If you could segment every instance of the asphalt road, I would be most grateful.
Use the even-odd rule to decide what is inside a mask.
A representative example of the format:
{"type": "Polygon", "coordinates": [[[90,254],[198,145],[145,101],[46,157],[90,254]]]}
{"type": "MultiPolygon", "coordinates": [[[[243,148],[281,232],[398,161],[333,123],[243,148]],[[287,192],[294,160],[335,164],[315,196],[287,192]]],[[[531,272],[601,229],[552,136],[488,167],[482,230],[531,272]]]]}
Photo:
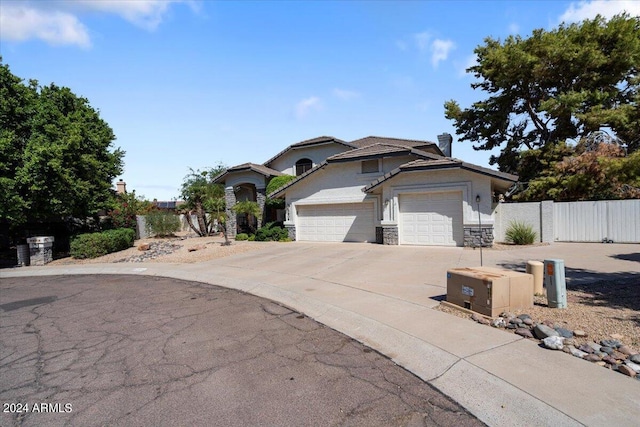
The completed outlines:
{"type": "Polygon", "coordinates": [[[292,310],[260,298],[229,289],[173,279],[122,275],[118,276],[64,276],[2,279],[0,286],[0,425],[5,426],[312,426],[475,426],[483,424],[446,396],[371,349],[292,310]]]}

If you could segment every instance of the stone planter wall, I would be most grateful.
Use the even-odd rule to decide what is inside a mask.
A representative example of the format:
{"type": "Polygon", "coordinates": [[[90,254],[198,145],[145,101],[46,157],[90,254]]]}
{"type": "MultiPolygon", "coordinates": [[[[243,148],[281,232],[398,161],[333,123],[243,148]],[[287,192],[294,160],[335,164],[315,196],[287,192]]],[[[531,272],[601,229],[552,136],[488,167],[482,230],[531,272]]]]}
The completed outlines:
{"type": "Polygon", "coordinates": [[[464,247],[492,247],[494,239],[493,229],[493,225],[482,225],[481,229],[476,225],[464,225],[464,247]]]}

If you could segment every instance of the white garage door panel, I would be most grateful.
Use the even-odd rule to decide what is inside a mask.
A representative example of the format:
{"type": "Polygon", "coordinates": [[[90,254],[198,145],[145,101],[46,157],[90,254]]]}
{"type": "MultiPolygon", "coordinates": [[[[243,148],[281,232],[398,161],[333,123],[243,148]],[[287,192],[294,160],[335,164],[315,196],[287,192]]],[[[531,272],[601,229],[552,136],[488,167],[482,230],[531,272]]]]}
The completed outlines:
{"type": "Polygon", "coordinates": [[[298,225],[298,239],[304,241],[337,241],[370,242],[375,241],[374,208],[372,203],[350,203],[348,204],[316,205],[302,205],[297,207],[298,225]]]}
{"type": "Polygon", "coordinates": [[[462,197],[461,192],[444,192],[442,193],[408,194],[400,196],[401,244],[418,245],[462,246],[463,242],[462,211],[462,197]]]}

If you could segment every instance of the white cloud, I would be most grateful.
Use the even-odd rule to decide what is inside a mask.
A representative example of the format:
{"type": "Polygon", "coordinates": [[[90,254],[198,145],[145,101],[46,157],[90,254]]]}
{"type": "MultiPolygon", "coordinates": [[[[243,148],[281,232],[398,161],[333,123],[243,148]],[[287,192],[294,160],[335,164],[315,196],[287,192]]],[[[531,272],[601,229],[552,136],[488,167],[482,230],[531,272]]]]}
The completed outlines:
{"type": "Polygon", "coordinates": [[[87,28],[73,15],[66,12],[41,10],[31,7],[26,3],[5,3],[0,9],[0,35],[4,40],[23,41],[35,38],[40,39],[52,45],[77,45],[85,48],[90,46],[90,39],[87,28]]]}
{"type": "Polygon", "coordinates": [[[436,39],[432,42],[431,47],[432,56],[431,57],[431,61],[434,68],[438,66],[439,62],[446,60],[451,50],[455,49],[455,45],[453,41],[449,40],[436,39]]]}
{"type": "Polygon", "coordinates": [[[133,24],[148,30],[155,30],[162,21],[164,16],[169,9],[172,3],[182,3],[185,1],[177,0],[139,0],[133,1],[111,0],[103,0],[99,1],[93,0],[77,0],[75,4],[89,10],[114,14],[119,16],[133,24]]]}
{"type": "Polygon", "coordinates": [[[173,3],[187,3],[193,10],[197,10],[197,4],[192,0],[139,0],[133,1],[111,0],[102,0],[50,1],[30,1],[26,0],[21,2],[4,2],[0,8],[0,34],[4,40],[23,41],[34,39],[40,39],[52,45],[76,45],[88,48],[91,44],[88,28],[81,22],[80,15],[88,13],[98,13],[115,15],[137,26],[150,31],[155,30],[162,22],[173,3]]]}
{"type": "Polygon", "coordinates": [[[335,88],[332,92],[334,96],[342,100],[348,101],[356,98],[360,97],[360,93],[354,91],[335,88]]]}
{"type": "Polygon", "coordinates": [[[322,106],[320,98],[313,96],[302,100],[296,104],[295,108],[295,112],[296,118],[301,119],[306,117],[311,112],[321,110],[322,106]]]}
{"type": "Polygon", "coordinates": [[[610,18],[617,14],[624,12],[628,12],[631,16],[636,16],[640,15],[640,3],[636,0],[594,0],[590,1],[586,1],[572,2],[569,7],[559,19],[562,22],[578,22],[587,19],[593,19],[598,14],[606,18],[610,18]]]}
{"type": "Polygon", "coordinates": [[[454,41],[435,38],[427,31],[424,32],[413,34],[413,40],[418,51],[423,54],[431,54],[431,63],[435,69],[439,63],[447,59],[450,52],[456,47],[454,41]]]}
{"type": "Polygon", "coordinates": [[[429,43],[431,39],[431,35],[427,32],[421,32],[423,33],[418,33],[414,35],[414,39],[416,46],[420,52],[426,52],[429,48],[429,43]]]}

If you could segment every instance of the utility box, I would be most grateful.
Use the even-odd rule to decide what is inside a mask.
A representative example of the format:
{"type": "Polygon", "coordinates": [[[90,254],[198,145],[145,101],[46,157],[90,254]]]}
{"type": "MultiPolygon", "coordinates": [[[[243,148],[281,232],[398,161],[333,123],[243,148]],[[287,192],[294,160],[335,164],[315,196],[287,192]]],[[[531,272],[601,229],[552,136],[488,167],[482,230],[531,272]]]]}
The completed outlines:
{"type": "Polygon", "coordinates": [[[564,260],[558,259],[548,259],[544,261],[544,282],[547,292],[548,307],[552,308],[567,308],[567,297],[564,260]]]}
{"type": "Polygon", "coordinates": [[[477,267],[475,268],[459,268],[448,270],[447,275],[447,301],[451,303],[487,316],[496,317],[502,312],[517,309],[533,307],[533,275],[490,267],[477,267]]]}

